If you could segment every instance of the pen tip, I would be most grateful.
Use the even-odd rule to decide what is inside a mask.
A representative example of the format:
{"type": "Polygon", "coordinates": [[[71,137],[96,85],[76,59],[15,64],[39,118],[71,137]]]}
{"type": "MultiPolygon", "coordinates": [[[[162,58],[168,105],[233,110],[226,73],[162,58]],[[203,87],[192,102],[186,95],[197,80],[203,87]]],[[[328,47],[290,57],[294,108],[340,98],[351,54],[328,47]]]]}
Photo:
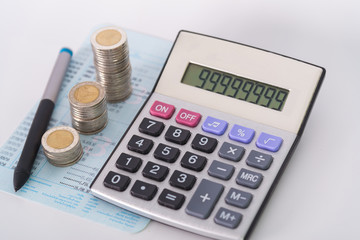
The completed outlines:
{"type": "Polygon", "coordinates": [[[15,192],[16,192],[25,184],[29,177],[29,174],[23,172],[19,172],[15,171],[14,174],[13,183],[15,192]]]}

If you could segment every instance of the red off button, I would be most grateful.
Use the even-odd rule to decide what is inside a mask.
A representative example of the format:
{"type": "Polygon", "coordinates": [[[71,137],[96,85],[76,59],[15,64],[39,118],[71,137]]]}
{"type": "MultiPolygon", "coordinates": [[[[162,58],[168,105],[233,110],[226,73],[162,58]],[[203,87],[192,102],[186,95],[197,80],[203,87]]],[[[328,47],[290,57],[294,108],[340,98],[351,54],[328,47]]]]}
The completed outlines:
{"type": "Polygon", "coordinates": [[[159,101],[155,101],[150,109],[150,113],[151,115],[166,119],[170,119],[173,114],[175,110],[175,107],[172,105],[164,103],[159,101]]]}
{"type": "Polygon", "coordinates": [[[201,114],[184,109],[180,109],[176,117],[176,122],[180,124],[188,126],[193,127],[197,126],[201,119],[201,114]]]}

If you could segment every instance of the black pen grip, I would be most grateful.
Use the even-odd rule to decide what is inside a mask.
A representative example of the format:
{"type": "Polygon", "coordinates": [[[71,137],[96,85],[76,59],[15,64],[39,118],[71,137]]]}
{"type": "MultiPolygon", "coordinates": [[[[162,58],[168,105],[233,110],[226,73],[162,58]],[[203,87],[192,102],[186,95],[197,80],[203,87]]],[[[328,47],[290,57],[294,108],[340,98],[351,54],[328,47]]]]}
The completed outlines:
{"type": "Polygon", "coordinates": [[[46,130],[52,114],[55,104],[51,100],[47,99],[42,99],[39,104],[38,108],[36,112],[31,126],[20,157],[16,168],[15,169],[16,172],[21,172],[30,175],[32,167],[34,162],[41,143],[41,139],[46,130]]]}

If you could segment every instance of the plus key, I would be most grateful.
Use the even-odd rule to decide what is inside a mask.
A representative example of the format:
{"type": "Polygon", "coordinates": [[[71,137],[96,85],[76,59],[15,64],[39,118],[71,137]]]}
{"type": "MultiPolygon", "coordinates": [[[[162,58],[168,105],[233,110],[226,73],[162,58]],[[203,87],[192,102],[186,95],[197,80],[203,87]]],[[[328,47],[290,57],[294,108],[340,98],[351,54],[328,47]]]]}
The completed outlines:
{"type": "Polygon", "coordinates": [[[199,218],[204,219],[208,218],[221,195],[224,189],[223,185],[204,179],[203,179],[196,190],[186,208],[186,213],[199,218]]]}

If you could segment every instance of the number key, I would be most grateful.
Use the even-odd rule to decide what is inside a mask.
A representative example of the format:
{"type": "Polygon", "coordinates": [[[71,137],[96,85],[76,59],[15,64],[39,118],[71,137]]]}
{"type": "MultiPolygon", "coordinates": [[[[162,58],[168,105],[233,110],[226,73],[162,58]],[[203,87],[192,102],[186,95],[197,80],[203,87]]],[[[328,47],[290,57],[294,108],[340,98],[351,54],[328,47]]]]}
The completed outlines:
{"type": "Polygon", "coordinates": [[[164,128],[164,123],[158,121],[152,120],[148,118],[144,118],[141,123],[139,127],[139,131],[145,134],[147,134],[153,136],[159,136],[162,132],[164,128]]]}
{"type": "Polygon", "coordinates": [[[212,153],[216,147],[217,145],[217,140],[214,138],[209,137],[199,134],[197,134],[193,140],[192,143],[192,148],[193,148],[200,151],[208,153],[212,153]]]}
{"type": "Polygon", "coordinates": [[[142,172],[142,176],[161,182],[159,181],[163,181],[166,177],[169,171],[169,168],[158,164],[152,163],[154,162],[149,161],[144,168],[142,172]]]}
{"type": "Polygon", "coordinates": [[[154,157],[157,159],[165,161],[171,163],[175,162],[178,157],[180,153],[180,150],[177,148],[173,147],[160,143],[154,152],[154,157]]]}
{"type": "Polygon", "coordinates": [[[130,182],[130,178],[127,176],[121,174],[115,173],[117,172],[110,171],[107,175],[103,183],[105,187],[107,187],[113,189],[117,191],[124,191],[128,186],[130,182]]]}
{"type": "Polygon", "coordinates": [[[142,164],[142,160],[139,158],[125,153],[121,153],[121,154],[116,162],[116,167],[123,170],[133,173],[137,171],[141,165],[142,164]]]}
{"type": "Polygon", "coordinates": [[[129,150],[143,154],[148,154],[153,146],[153,141],[149,139],[144,138],[136,135],[133,135],[129,142],[127,146],[129,150]]]}
{"type": "Polygon", "coordinates": [[[189,130],[184,129],[175,127],[176,126],[170,126],[166,133],[165,134],[165,139],[168,141],[179,144],[183,145],[186,144],[191,135],[189,130]]]}
{"type": "Polygon", "coordinates": [[[181,161],[181,166],[185,168],[193,170],[198,172],[203,170],[207,162],[207,161],[206,157],[201,156],[190,152],[186,152],[182,158],[181,161]]]}
{"type": "Polygon", "coordinates": [[[196,177],[190,174],[185,173],[177,170],[175,170],[171,177],[169,181],[172,186],[186,190],[190,190],[194,185],[196,180],[196,177]]]}

